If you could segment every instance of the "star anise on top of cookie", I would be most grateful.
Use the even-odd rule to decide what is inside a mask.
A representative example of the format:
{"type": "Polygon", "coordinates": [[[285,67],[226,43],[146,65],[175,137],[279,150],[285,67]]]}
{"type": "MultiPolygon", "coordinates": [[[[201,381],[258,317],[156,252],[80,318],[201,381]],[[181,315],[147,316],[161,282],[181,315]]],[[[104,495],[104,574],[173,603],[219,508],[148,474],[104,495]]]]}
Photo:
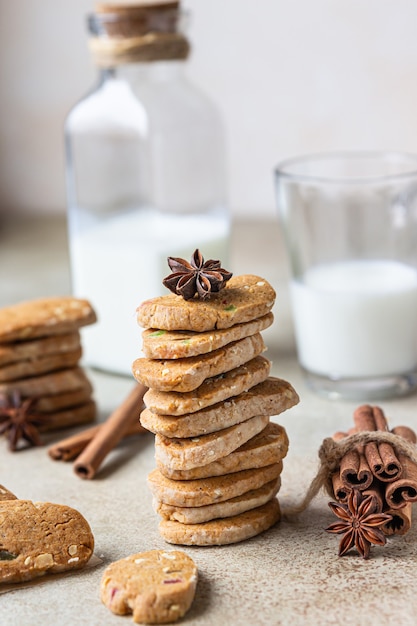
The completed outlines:
{"type": "Polygon", "coordinates": [[[375,496],[371,494],[365,497],[359,489],[352,489],[348,497],[347,504],[333,502],[329,502],[329,507],[341,521],[332,524],[325,530],[328,532],[343,535],[339,545],[339,556],[345,555],[351,548],[355,547],[361,556],[365,559],[369,558],[371,544],[383,546],[386,542],[386,537],[380,528],[393,518],[391,515],[381,513],[378,509],[378,502],[375,496]]]}
{"type": "Polygon", "coordinates": [[[42,445],[38,430],[39,425],[44,421],[43,416],[35,412],[36,398],[29,398],[22,400],[18,392],[14,390],[9,397],[4,394],[0,394],[0,435],[5,435],[8,440],[8,446],[10,451],[16,451],[21,440],[25,441],[31,446],[37,446],[42,445]]]}
{"type": "Polygon", "coordinates": [[[225,285],[228,280],[232,277],[232,273],[222,268],[219,260],[211,260],[205,261],[200,251],[196,249],[193,254],[190,263],[181,258],[168,257],[168,264],[173,273],[168,276],[163,280],[163,284],[174,293],[180,295],[186,300],[190,300],[196,295],[203,299],[209,298],[212,294],[220,291],[225,285]]]}

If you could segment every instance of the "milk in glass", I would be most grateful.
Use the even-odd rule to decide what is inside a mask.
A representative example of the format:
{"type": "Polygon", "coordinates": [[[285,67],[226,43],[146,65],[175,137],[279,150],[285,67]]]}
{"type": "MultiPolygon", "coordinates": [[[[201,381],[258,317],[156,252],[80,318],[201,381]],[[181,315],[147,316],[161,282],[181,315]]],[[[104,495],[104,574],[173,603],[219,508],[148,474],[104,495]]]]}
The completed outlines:
{"type": "Polygon", "coordinates": [[[353,260],[313,266],[307,270],[302,278],[291,282],[291,291],[295,327],[300,362],[308,371],[333,378],[381,377],[411,371],[417,367],[417,271],[412,267],[399,262],[387,260],[353,260]]]}

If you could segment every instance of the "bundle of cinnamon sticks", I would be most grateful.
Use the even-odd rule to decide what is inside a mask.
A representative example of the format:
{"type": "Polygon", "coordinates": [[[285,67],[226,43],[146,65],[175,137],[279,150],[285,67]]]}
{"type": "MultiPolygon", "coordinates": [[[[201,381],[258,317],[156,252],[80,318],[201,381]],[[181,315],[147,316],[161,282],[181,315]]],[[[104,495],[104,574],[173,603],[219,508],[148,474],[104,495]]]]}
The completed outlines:
{"type": "Polygon", "coordinates": [[[352,435],[357,435],[355,444],[346,451],[340,461],[339,466],[331,475],[330,480],[334,498],[341,503],[346,503],[349,495],[353,489],[360,490],[364,496],[372,495],[377,499],[379,512],[386,513],[392,517],[382,528],[385,535],[404,534],[411,528],[412,503],[417,501],[417,464],[401,451],[402,446],[395,446],[396,438],[385,434],[390,433],[401,439],[414,445],[417,440],[415,432],[406,426],[399,426],[389,430],[387,419],[379,406],[362,405],[356,409],[353,416],[354,427],[346,432],[338,432],[333,435],[333,440],[340,442],[352,435]],[[373,435],[360,437],[361,433],[372,433],[373,435]]]}
{"type": "Polygon", "coordinates": [[[113,412],[105,422],[71,436],[56,443],[47,450],[49,455],[53,460],[74,461],[74,473],[82,479],[90,479],[94,478],[106,456],[117,446],[122,439],[129,436],[149,432],[140,424],[139,417],[143,407],[143,397],[147,390],[145,386],[138,383],[133,388],[121,405],[113,412]]]}

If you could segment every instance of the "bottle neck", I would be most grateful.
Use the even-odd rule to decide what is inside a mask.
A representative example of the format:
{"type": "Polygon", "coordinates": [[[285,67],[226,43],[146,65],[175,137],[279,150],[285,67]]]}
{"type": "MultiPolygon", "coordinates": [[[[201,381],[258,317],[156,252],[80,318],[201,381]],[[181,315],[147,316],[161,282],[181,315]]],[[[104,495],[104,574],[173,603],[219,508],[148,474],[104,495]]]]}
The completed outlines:
{"type": "Polygon", "coordinates": [[[185,78],[185,60],[157,60],[159,61],[131,63],[119,65],[113,68],[99,68],[99,82],[103,83],[107,80],[119,78],[127,80],[129,82],[136,80],[145,80],[151,82],[168,82],[185,78]]]}

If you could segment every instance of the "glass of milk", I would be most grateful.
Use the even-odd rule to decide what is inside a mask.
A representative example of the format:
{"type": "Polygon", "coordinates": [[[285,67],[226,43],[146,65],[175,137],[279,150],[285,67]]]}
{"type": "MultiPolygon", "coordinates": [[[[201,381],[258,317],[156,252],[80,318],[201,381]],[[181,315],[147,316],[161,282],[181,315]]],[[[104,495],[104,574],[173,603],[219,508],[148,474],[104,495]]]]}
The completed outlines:
{"type": "Polygon", "coordinates": [[[417,389],[417,155],[373,152],[315,154],[288,160],[279,164],[275,172],[277,203],[292,275],[290,289],[298,357],[309,387],[328,397],[356,400],[367,400],[400,396],[417,389]]]}

